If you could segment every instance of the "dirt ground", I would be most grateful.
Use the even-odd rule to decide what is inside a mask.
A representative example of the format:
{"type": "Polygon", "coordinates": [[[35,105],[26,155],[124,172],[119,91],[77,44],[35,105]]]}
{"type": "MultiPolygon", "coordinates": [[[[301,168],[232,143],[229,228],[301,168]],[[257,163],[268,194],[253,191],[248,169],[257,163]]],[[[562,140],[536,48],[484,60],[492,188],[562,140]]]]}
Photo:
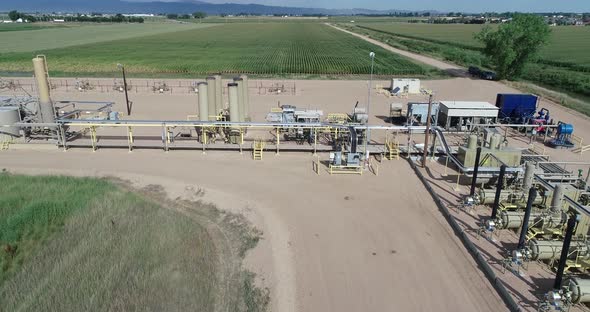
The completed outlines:
{"type": "MultiPolygon", "coordinates": [[[[267,151],[263,162],[253,162],[248,155],[231,152],[210,152],[204,155],[197,151],[181,151],[139,150],[129,153],[125,150],[100,150],[94,153],[86,149],[74,149],[67,151],[42,151],[10,150],[0,154],[1,167],[27,173],[60,173],[82,175],[113,175],[130,179],[138,184],[160,184],[166,187],[171,196],[187,195],[186,188],[205,188],[205,198],[222,208],[245,213],[264,233],[264,240],[247,258],[247,267],[260,274],[260,283],[271,288],[272,311],[386,311],[395,306],[401,309],[430,311],[438,309],[464,311],[497,311],[505,309],[502,302],[440,214],[418,179],[404,160],[382,163],[379,176],[329,176],[324,172],[318,177],[312,170],[312,157],[308,155],[282,153],[278,157],[267,151]]],[[[297,81],[297,95],[255,95],[251,97],[251,108],[253,120],[262,121],[267,112],[279,102],[305,108],[321,109],[327,112],[350,112],[356,101],[367,102],[367,81],[297,81]]],[[[133,94],[133,119],[186,119],[186,115],[196,113],[197,95],[133,94]]],[[[116,101],[116,110],[123,111],[124,94],[53,92],[54,100],[81,100],[116,101]]],[[[375,93],[372,97],[371,122],[384,124],[390,102],[403,102],[411,99],[389,99],[375,93]]],[[[425,100],[425,95],[411,98],[425,100]]],[[[388,85],[386,80],[376,84],[388,85]]]]}
{"type": "MultiPolygon", "coordinates": [[[[197,151],[136,150],[130,154],[127,150],[100,149],[94,153],[87,149],[72,149],[66,152],[54,150],[41,151],[15,150],[0,152],[0,167],[24,173],[56,173],[97,176],[112,175],[131,180],[138,185],[162,184],[172,197],[190,195],[189,189],[204,188],[206,200],[213,202],[221,208],[244,213],[264,232],[264,239],[247,258],[247,267],[260,274],[259,283],[271,289],[272,311],[387,311],[393,309],[416,311],[499,311],[507,309],[449,226],[426,191],[405,160],[390,161],[381,163],[378,176],[367,173],[361,176],[330,176],[323,172],[318,176],[312,170],[313,157],[308,154],[281,153],[278,157],[268,150],[262,162],[252,161],[250,155],[233,152],[210,152],[205,155],[197,151]]],[[[350,112],[357,101],[363,106],[367,101],[367,81],[305,81],[296,81],[297,91],[295,95],[252,95],[250,101],[253,121],[263,121],[267,112],[280,103],[332,112],[350,112]]],[[[131,119],[186,120],[186,116],[197,113],[197,96],[193,94],[167,94],[135,93],[130,95],[134,104],[131,119]]],[[[423,81],[423,87],[435,91],[435,100],[469,100],[495,102],[496,93],[518,92],[499,83],[462,78],[423,81]]],[[[390,102],[427,101],[426,95],[417,95],[406,98],[389,98],[372,92],[370,124],[385,124],[390,102]]],[[[115,110],[124,111],[124,97],[123,93],[63,92],[56,90],[53,94],[54,100],[80,100],[115,101],[115,110]]],[[[576,134],[590,138],[590,125],[586,117],[543,101],[541,106],[549,108],[555,119],[574,123],[576,134]]],[[[560,160],[590,161],[589,154],[580,155],[567,151],[547,150],[551,155],[560,160]]],[[[388,81],[376,81],[375,85],[389,86],[388,81]]]]}
{"type": "Polygon", "coordinates": [[[264,233],[263,243],[247,258],[248,266],[264,278],[262,283],[270,287],[274,311],[385,311],[395,306],[401,309],[430,311],[440,309],[462,311],[498,311],[503,309],[502,303],[453,233],[406,162],[402,160],[384,163],[379,177],[370,175],[337,177],[324,174],[317,176],[311,169],[311,156],[296,154],[283,154],[258,163],[236,153],[202,154],[191,151],[177,151],[166,153],[159,151],[137,150],[132,153],[122,150],[92,152],[88,150],[44,151],[43,156],[27,151],[9,151],[0,155],[2,166],[14,171],[29,173],[62,173],[80,175],[112,175],[127,179],[139,185],[157,183],[165,186],[171,196],[184,195],[187,188],[205,188],[205,199],[215,203],[221,208],[242,212],[249,216],[264,233]]]}

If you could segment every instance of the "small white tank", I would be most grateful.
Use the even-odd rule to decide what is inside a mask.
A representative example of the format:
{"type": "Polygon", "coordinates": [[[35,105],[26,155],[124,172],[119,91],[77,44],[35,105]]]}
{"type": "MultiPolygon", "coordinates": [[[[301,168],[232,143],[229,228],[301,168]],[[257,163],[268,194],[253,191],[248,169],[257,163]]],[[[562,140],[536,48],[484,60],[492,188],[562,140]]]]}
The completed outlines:
{"type": "Polygon", "coordinates": [[[0,137],[6,135],[11,136],[19,136],[19,132],[20,128],[14,125],[15,123],[20,122],[20,111],[18,107],[7,106],[9,107],[0,107],[0,137]]]}
{"type": "Polygon", "coordinates": [[[494,134],[491,136],[489,148],[492,150],[498,149],[500,145],[501,139],[502,139],[501,135],[497,134],[494,134]]]}
{"type": "Polygon", "coordinates": [[[590,279],[585,279],[579,278],[571,278],[565,281],[564,285],[568,288],[571,293],[571,297],[572,303],[576,304],[581,303],[586,303],[590,302],[590,279]]]}
{"type": "Polygon", "coordinates": [[[246,75],[240,75],[240,79],[241,77],[243,81],[243,110],[243,115],[246,121],[250,121],[250,117],[249,96],[249,83],[248,76],[246,75]]]}
{"type": "Polygon", "coordinates": [[[477,144],[478,138],[476,135],[470,135],[468,139],[467,149],[473,149],[477,148],[477,144]]]}
{"type": "Polygon", "coordinates": [[[231,84],[228,84],[229,99],[230,119],[231,122],[239,122],[240,120],[239,111],[238,88],[238,84],[234,83],[229,83],[231,84]]]}

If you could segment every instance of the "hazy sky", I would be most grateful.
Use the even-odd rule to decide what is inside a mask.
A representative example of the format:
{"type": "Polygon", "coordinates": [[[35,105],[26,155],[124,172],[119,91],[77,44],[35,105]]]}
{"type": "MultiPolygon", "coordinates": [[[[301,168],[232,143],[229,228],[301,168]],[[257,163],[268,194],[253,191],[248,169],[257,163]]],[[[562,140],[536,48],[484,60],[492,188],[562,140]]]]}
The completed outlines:
{"type": "Polygon", "coordinates": [[[461,11],[477,12],[490,11],[520,11],[535,12],[558,11],[567,11],[590,12],[590,0],[413,0],[409,1],[391,0],[202,0],[206,2],[217,3],[225,3],[229,2],[238,3],[253,3],[269,5],[286,6],[311,7],[334,8],[356,8],[379,9],[420,10],[461,11]]]}

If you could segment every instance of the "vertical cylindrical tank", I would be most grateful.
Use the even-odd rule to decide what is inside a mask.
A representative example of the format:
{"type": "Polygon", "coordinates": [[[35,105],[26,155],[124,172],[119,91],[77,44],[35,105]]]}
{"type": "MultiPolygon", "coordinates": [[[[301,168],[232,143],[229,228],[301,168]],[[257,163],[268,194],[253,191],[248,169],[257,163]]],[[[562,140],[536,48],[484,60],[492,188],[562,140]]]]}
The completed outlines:
{"type": "Polygon", "coordinates": [[[238,84],[236,83],[229,83],[228,86],[229,99],[230,121],[233,122],[239,122],[239,113],[238,92],[238,84]]]}
{"type": "Polygon", "coordinates": [[[471,135],[468,137],[468,141],[467,148],[470,149],[475,149],[477,146],[477,142],[478,138],[477,135],[471,135]]]}
{"type": "Polygon", "coordinates": [[[234,83],[236,83],[238,87],[238,104],[239,118],[241,122],[245,121],[244,110],[244,83],[242,79],[242,78],[238,77],[234,78],[234,83]]]}
{"type": "Polygon", "coordinates": [[[48,77],[46,62],[44,57],[36,56],[38,57],[33,58],[34,71],[37,87],[39,98],[39,106],[38,113],[41,121],[45,123],[53,123],[55,120],[55,112],[50,96],[50,87],[48,77]]]}
{"type": "Polygon", "coordinates": [[[210,76],[206,78],[207,86],[208,92],[207,90],[208,100],[208,111],[209,115],[218,115],[220,112],[216,110],[216,86],[215,77],[211,76],[210,76]]]}
{"type": "Polygon", "coordinates": [[[224,108],[223,95],[223,90],[222,79],[221,75],[215,75],[215,98],[216,110],[219,114],[224,108]]]}
{"type": "Polygon", "coordinates": [[[490,143],[489,148],[493,150],[497,149],[498,148],[500,144],[501,136],[497,134],[493,134],[490,139],[490,143]]]}
{"type": "Polygon", "coordinates": [[[18,107],[0,107],[0,140],[4,135],[13,136],[19,136],[19,127],[13,125],[20,121],[20,111],[18,107]]]}
{"type": "Polygon", "coordinates": [[[243,113],[245,121],[250,121],[250,117],[249,96],[249,83],[248,76],[246,75],[241,75],[240,77],[242,78],[243,82],[243,88],[244,92],[243,101],[244,101],[243,108],[243,113]]]}
{"type": "Polygon", "coordinates": [[[208,93],[208,83],[204,82],[200,82],[197,86],[198,87],[199,99],[199,120],[202,121],[208,121],[209,119],[208,100],[209,102],[208,93]]]}
{"type": "Polygon", "coordinates": [[[564,196],[565,192],[565,185],[561,184],[558,184],[554,189],[552,197],[551,206],[551,210],[553,211],[557,211],[561,209],[564,196]]]}
{"type": "Polygon", "coordinates": [[[572,277],[565,281],[565,285],[571,293],[571,297],[572,303],[577,304],[582,303],[586,303],[590,302],[590,279],[585,279],[576,277],[572,277]]]}
{"type": "Polygon", "coordinates": [[[525,171],[523,181],[523,191],[528,191],[533,185],[535,167],[534,163],[530,162],[527,162],[525,166],[525,171]]]}

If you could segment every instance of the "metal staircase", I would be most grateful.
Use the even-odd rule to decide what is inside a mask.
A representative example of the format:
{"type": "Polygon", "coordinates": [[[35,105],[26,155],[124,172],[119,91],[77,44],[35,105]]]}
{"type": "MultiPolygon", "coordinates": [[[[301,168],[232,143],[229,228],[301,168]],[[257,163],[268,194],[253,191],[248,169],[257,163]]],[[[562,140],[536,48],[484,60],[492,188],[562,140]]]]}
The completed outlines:
{"type": "Polygon", "coordinates": [[[399,142],[390,140],[391,139],[386,139],[385,145],[386,147],[386,155],[385,155],[388,160],[399,159],[400,155],[400,153],[399,142]]]}
{"type": "Polygon", "coordinates": [[[262,160],[265,144],[262,140],[258,139],[254,141],[253,146],[253,159],[256,160],[262,160]]]}

